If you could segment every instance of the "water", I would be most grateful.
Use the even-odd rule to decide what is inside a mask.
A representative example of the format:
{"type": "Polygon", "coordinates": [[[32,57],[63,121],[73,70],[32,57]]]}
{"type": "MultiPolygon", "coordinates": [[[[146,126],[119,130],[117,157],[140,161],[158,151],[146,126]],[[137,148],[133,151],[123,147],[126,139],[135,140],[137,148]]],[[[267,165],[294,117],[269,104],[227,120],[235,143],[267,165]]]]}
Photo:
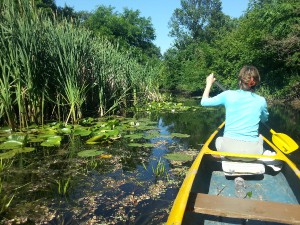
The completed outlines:
{"type": "MultiPolygon", "coordinates": [[[[192,162],[172,164],[164,158],[165,154],[172,152],[185,152],[195,156],[203,143],[223,120],[225,111],[216,109],[203,110],[174,113],[152,113],[147,116],[157,126],[152,132],[158,132],[159,136],[143,140],[144,142],[154,144],[154,147],[128,147],[128,141],[122,139],[117,141],[112,145],[98,146],[99,150],[103,150],[113,156],[109,159],[85,159],[77,156],[78,151],[91,148],[84,143],[85,138],[75,137],[64,138],[64,141],[60,148],[50,147],[40,147],[33,152],[18,154],[12,159],[1,163],[4,168],[1,173],[2,191],[0,195],[0,203],[7,199],[12,199],[11,203],[8,208],[0,217],[1,224],[83,224],[162,224],[167,220],[168,214],[186,172],[192,162]],[[163,164],[167,175],[158,178],[154,176],[153,169],[157,168],[160,159],[163,164]],[[183,138],[169,137],[171,133],[189,134],[190,138],[183,138]]],[[[285,133],[292,137],[296,142],[300,144],[300,125],[299,111],[295,111],[283,106],[273,106],[270,110],[270,119],[268,123],[275,131],[285,133]]],[[[299,150],[289,156],[293,161],[300,164],[299,150]]],[[[269,131],[262,127],[261,131],[265,136],[270,136],[269,131]]],[[[151,129],[143,132],[150,133],[151,129]]]]}

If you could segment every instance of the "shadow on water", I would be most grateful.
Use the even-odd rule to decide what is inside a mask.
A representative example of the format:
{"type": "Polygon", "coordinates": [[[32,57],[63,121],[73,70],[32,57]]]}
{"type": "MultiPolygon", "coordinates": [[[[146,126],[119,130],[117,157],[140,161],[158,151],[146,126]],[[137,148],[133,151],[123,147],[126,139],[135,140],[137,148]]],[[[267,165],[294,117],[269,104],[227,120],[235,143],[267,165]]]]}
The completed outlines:
{"type": "MultiPolygon", "coordinates": [[[[163,157],[168,153],[181,152],[195,157],[201,146],[209,136],[223,120],[225,110],[201,108],[197,110],[189,110],[178,112],[152,112],[145,115],[135,115],[137,121],[149,120],[151,125],[142,130],[137,129],[123,132],[121,138],[111,144],[90,146],[86,144],[87,137],[65,135],[61,147],[39,147],[31,152],[19,154],[9,159],[1,161],[1,181],[0,204],[13,197],[9,207],[2,213],[0,218],[2,224],[47,224],[52,225],[67,224],[163,224],[167,219],[169,210],[192,160],[172,162],[163,157]],[[107,157],[78,157],[78,152],[93,148],[104,152],[107,157]],[[145,135],[137,139],[133,139],[136,133],[145,135]],[[177,134],[184,134],[189,135],[184,137],[177,134]],[[131,138],[124,138],[127,134],[131,138]]],[[[273,107],[270,111],[270,120],[269,124],[275,131],[287,133],[299,143],[299,112],[297,116],[285,108],[273,107]]],[[[269,131],[261,130],[267,135],[269,131]]]]}

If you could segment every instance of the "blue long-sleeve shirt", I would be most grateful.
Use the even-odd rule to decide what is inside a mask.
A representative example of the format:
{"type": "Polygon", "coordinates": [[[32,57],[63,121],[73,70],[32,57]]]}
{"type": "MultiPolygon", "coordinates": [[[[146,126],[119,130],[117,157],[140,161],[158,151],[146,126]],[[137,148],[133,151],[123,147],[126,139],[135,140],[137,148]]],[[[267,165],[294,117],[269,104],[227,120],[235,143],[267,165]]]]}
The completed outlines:
{"type": "Polygon", "coordinates": [[[267,104],[265,98],[258,95],[254,93],[249,91],[239,90],[229,90],[223,92],[216,96],[211,98],[202,98],[201,103],[202,106],[225,106],[226,110],[226,116],[225,118],[226,122],[224,132],[224,137],[228,137],[234,139],[248,141],[258,141],[258,132],[259,124],[260,120],[266,122],[269,114],[267,108],[267,104]]]}

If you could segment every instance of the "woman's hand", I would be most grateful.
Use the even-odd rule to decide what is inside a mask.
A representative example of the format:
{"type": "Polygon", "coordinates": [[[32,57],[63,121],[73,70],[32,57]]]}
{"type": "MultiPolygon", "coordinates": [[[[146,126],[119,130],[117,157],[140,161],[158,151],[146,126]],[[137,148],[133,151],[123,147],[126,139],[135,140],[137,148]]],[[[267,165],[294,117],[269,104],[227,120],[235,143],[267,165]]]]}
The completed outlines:
{"type": "Polygon", "coordinates": [[[216,79],[215,80],[214,75],[212,72],[206,79],[206,85],[202,98],[208,98],[209,96],[210,89],[212,85],[216,79]]]}
{"type": "Polygon", "coordinates": [[[211,73],[208,77],[207,75],[206,81],[206,85],[212,86],[212,85],[216,79],[215,78],[213,73],[211,73]]]}

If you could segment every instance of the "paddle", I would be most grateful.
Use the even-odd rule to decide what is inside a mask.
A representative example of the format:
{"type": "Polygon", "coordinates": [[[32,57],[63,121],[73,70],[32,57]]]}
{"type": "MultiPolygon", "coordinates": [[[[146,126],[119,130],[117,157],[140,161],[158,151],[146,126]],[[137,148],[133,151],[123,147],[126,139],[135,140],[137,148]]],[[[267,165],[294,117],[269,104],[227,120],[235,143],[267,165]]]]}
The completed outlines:
{"type": "MultiPolygon", "coordinates": [[[[276,147],[284,153],[286,154],[290,154],[291,153],[299,148],[298,144],[290,137],[287,135],[283,133],[277,133],[272,129],[264,122],[261,122],[270,132],[272,135],[272,141],[276,147]]],[[[219,83],[219,82],[215,80],[214,83],[223,91],[227,90],[219,83]]]]}

